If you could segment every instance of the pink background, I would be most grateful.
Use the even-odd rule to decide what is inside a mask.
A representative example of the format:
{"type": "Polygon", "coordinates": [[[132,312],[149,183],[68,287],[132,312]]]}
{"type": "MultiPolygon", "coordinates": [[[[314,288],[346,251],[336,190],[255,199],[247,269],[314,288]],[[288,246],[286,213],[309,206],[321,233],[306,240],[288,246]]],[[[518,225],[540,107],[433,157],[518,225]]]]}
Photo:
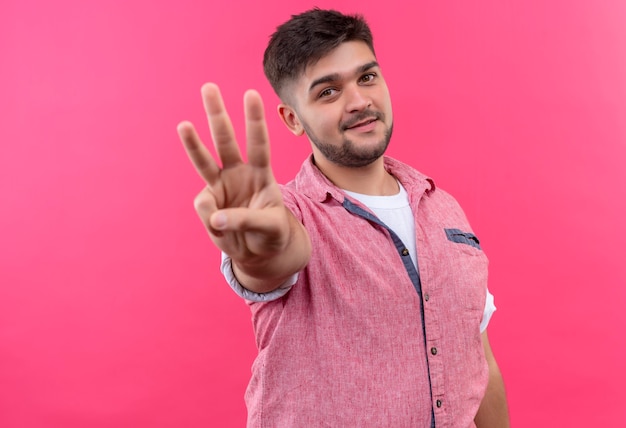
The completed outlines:
{"type": "MultiPolygon", "coordinates": [[[[261,58],[268,36],[279,22],[314,5],[305,1],[195,1],[160,2],[117,0],[109,2],[3,0],[0,12],[0,426],[5,428],[44,427],[237,427],[245,425],[243,396],[255,351],[248,310],[219,277],[217,255],[193,210],[192,200],[203,184],[190,166],[174,131],[178,120],[191,119],[207,135],[199,93],[200,84],[210,80],[220,84],[237,128],[243,136],[241,100],[245,88],[258,88],[266,100],[277,179],[283,183],[295,174],[310,148],[283,129],[274,112],[277,100],[262,75],[261,58]]],[[[624,259],[626,199],[626,3],[619,1],[547,1],[543,0],[418,2],[319,1],[318,6],[364,12],[375,33],[379,58],[393,95],[396,124],[390,153],[430,175],[462,203],[491,260],[490,286],[499,308],[490,327],[490,338],[506,379],[513,427],[626,427],[625,385],[626,263],[624,259]]]]}

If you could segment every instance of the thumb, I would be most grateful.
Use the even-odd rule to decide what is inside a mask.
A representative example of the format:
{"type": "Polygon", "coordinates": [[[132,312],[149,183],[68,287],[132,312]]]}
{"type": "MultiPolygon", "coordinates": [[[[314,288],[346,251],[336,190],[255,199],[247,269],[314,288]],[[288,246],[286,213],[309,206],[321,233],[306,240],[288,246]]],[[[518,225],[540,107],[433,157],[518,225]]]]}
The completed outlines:
{"type": "Polygon", "coordinates": [[[280,234],[283,230],[287,223],[285,219],[285,207],[280,206],[260,209],[240,208],[231,208],[219,210],[213,213],[209,220],[210,226],[214,229],[223,232],[255,232],[268,235],[273,235],[280,234]]]}

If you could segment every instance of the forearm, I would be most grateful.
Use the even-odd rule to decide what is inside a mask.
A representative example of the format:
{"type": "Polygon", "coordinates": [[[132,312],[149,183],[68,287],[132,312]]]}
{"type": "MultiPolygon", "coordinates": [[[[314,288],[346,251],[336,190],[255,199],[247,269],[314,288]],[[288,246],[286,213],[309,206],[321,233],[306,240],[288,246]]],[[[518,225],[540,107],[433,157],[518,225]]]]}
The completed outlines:
{"type": "Polygon", "coordinates": [[[266,293],[274,290],[282,284],[295,273],[301,271],[308,263],[311,253],[311,246],[310,239],[306,230],[300,222],[294,217],[292,213],[288,211],[289,237],[285,246],[280,252],[270,257],[259,260],[233,260],[232,266],[233,272],[240,284],[249,290],[258,293],[266,293]]]}
{"type": "Polygon", "coordinates": [[[483,334],[483,341],[487,360],[489,368],[489,380],[485,395],[482,401],[475,419],[476,426],[479,428],[510,428],[508,408],[503,378],[492,352],[485,332],[483,334]]]}

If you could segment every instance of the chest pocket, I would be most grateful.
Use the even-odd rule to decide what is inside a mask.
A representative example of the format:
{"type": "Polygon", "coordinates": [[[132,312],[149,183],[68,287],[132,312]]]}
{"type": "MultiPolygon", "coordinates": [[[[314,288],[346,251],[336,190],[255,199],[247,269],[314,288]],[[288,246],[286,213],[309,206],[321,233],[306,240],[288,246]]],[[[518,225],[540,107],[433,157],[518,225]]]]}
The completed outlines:
{"type": "Polygon", "coordinates": [[[443,262],[439,267],[437,276],[441,281],[440,285],[445,288],[448,296],[453,300],[450,304],[455,305],[476,311],[476,316],[481,315],[485,304],[485,295],[487,287],[488,260],[480,245],[479,239],[472,232],[466,232],[458,228],[443,228],[447,239],[440,241],[440,252],[437,258],[443,262]]]}

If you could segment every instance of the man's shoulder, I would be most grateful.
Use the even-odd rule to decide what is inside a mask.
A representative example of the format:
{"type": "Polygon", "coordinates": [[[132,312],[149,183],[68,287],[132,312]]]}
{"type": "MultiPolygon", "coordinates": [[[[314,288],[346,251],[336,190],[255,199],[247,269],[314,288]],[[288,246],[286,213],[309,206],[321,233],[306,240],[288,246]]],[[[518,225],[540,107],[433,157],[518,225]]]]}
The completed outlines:
{"type": "Polygon", "coordinates": [[[284,199],[322,202],[326,200],[329,194],[334,197],[338,197],[340,192],[317,168],[314,164],[312,156],[309,156],[304,162],[300,170],[292,180],[280,186],[284,199]]]}
{"type": "Polygon", "coordinates": [[[385,167],[391,173],[400,181],[410,194],[424,194],[428,197],[429,205],[439,210],[443,213],[448,212],[458,212],[462,214],[462,209],[456,198],[451,194],[440,187],[435,185],[434,179],[430,176],[421,172],[412,166],[396,159],[385,156],[385,167]]]}

